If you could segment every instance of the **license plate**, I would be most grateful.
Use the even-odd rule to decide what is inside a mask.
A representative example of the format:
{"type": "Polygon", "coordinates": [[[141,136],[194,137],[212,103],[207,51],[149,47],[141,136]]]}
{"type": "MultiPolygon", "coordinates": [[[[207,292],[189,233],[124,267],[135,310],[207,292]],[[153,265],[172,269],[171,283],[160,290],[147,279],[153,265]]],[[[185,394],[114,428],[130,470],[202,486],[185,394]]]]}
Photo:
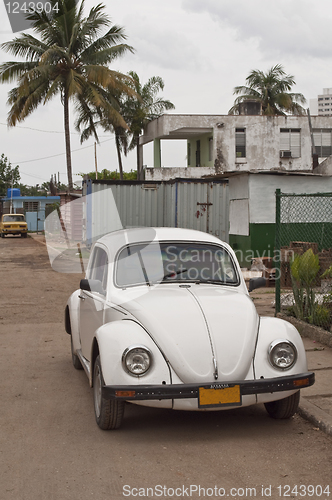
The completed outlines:
{"type": "Polygon", "coordinates": [[[239,385],[228,386],[222,387],[218,384],[215,386],[207,386],[199,388],[199,397],[198,406],[201,408],[215,407],[228,406],[240,406],[242,402],[241,394],[239,385]]]}

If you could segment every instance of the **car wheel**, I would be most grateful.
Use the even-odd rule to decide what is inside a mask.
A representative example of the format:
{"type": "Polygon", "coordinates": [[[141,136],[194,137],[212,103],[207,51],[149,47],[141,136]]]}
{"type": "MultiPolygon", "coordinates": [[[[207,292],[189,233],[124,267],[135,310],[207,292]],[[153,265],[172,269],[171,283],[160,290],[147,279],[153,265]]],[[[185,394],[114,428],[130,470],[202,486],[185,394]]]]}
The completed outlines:
{"type": "Polygon", "coordinates": [[[297,412],[299,404],[300,396],[300,390],[292,395],[286,398],[276,401],[265,403],[265,407],[270,417],[277,419],[287,419],[293,416],[297,412]]]}
{"type": "Polygon", "coordinates": [[[21,233],[21,237],[26,238],[27,237],[27,233],[21,233]]]}
{"type": "Polygon", "coordinates": [[[124,410],[125,402],[123,401],[109,400],[102,397],[102,388],[104,384],[100,360],[100,356],[97,356],[94,367],[93,384],[94,406],[95,416],[98,426],[103,430],[110,430],[119,428],[122,422],[124,415],[124,410]]]}
{"type": "Polygon", "coordinates": [[[74,351],[72,338],[72,334],[71,337],[71,351],[72,361],[73,365],[76,370],[82,370],[83,368],[82,364],[81,363],[79,358],[74,351]]]}

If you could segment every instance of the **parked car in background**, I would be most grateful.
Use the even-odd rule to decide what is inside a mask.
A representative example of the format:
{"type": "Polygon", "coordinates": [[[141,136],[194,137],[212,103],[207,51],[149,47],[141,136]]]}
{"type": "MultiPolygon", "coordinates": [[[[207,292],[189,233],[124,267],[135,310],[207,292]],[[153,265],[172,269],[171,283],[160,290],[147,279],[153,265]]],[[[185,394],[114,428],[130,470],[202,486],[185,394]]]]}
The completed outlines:
{"type": "Polygon", "coordinates": [[[314,383],[314,373],[308,372],[305,352],[301,338],[294,326],[280,319],[268,317],[259,317],[249,294],[234,253],[228,245],[212,235],[192,230],[173,228],[141,228],[116,231],[103,237],[96,242],[90,256],[85,279],[81,280],[79,289],[72,294],[65,309],[65,329],[71,336],[72,361],[76,369],[84,368],[93,389],[95,418],[100,429],[116,429],[122,422],[126,402],[155,407],[195,411],[215,411],[263,403],[269,415],[275,418],[289,418],[298,410],[299,390],[314,383]]]}
{"type": "Polygon", "coordinates": [[[27,223],[23,214],[5,214],[1,216],[0,225],[0,234],[2,238],[9,234],[17,235],[21,235],[23,237],[27,237],[27,233],[28,229],[27,223]]]}

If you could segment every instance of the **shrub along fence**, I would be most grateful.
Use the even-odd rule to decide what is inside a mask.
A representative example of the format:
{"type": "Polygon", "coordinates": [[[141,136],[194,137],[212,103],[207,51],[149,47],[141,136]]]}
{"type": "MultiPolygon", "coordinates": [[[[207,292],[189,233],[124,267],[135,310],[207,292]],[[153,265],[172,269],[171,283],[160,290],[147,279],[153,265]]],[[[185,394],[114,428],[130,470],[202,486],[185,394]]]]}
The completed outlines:
{"type": "Polygon", "coordinates": [[[324,290],[330,294],[327,300],[323,296],[325,291],[321,288],[325,283],[321,278],[332,278],[332,193],[294,194],[283,193],[278,189],[276,193],[276,243],[275,247],[276,285],[275,309],[277,314],[283,304],[281,289],[290,289],[287,295],[287,305],[295,304],[293,309],[295,316],[299,306],[305,310],[304,319],[310,322],[315,322],[316,314],[326,316],[326,309],[332,309],[328,303],[332,301],[331,289],[324,290]],[[322,304],[322,299],[326,304],[325,311],[320,311],[322,304]],[[308,303],[313,305],[308,313],[308,303]],[[318,297],[317,292],[322,292],[318,297]]]}

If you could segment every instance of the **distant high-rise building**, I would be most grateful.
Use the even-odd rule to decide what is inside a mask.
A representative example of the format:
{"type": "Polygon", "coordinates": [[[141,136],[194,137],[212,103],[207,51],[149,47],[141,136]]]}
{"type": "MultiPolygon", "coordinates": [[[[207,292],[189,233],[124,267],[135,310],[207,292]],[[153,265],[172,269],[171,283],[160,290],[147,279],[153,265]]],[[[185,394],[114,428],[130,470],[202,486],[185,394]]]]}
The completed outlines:
{"type": "Polygon", "coordinates": [[[323,90],[323,94],[319,95],[318,96],[317,100],[318,108],[318,115],[321,116],[332,116],[332,88],[324,88],[323,90]]]}

